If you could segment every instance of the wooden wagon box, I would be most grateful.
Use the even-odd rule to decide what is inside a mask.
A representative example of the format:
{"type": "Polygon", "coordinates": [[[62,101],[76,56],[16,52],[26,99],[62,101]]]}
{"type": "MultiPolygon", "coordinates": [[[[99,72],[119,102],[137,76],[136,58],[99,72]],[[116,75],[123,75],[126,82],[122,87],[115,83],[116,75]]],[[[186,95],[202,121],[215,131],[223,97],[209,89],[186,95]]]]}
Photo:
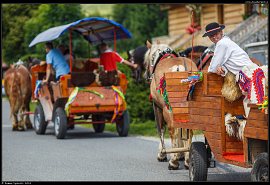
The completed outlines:
{"type": "Polygon", "coordinates": [[[247,138],[252,138],[268,140],[266,136],[268,127],[264,114],[258,114],[258,108],[252,108],[250,112],[250,118],[246,124],[246,129],[244,133],[244,142],[233,137],[229,137],[226,133],[225,122],[225,114],[230,113],[233,115],[244,115],[243,100],[243,96],[239,99],[233,102],[229,102],[221,95],[221,91],[223,83],[223,77],[212,73],[203,72],[203,81],[196,83],[192,98],[191,100],[187,101],[189,85],[181,82],[182,79],[187,79],[191,74],[188,72],[168,72],[170,73],[165,73],[166,87],[169,103],[172,108],[173,118],[173,128],[186,128],[196,130],[202,130],[207,140],[211,147],[212,152],[214,153],[216,159],[222,162],[228,162],[240,166],[248,166],[247,162],[247,155],[244,151],[247,146],[247,138]],[[230,154],[234,154],[234,156],[237,160],[233,158],[230,154]]]}

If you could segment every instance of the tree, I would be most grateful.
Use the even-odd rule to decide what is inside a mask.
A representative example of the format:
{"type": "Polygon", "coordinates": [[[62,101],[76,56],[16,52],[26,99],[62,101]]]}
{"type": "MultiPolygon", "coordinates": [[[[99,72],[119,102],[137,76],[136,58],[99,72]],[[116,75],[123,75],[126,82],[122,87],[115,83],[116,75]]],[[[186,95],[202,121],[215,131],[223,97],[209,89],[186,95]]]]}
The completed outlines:
{"type": "MultiPolygon", "coordinates": [[[[30,43],[35,37],[35,36],[44,31],[52,27],[63,25],[76,21],[84,17],[81,11],[81,8],[79,4],[42,4],[35,13],[33,17],[26,22],[24,27],[25,33],[25,47],[27,47],[30,43]]],[[[82,36],[72,32],[73,48],[73,52],[77,54],[78,56],[83,57],[88,54],[88,48],[87,41],[81,38],[78,38],[82,36]]],[[[54,41],[55,45],[63,44],[69,45],[69,34],[65,33],[63,35],[54,41]]],[[[44,45],[38,44],[32,48],[28,48],[28,53],[39,53],[44,55],[44,45]]]]}
{"type": "Polygon", "coordinates": [[[132,35],[132,39],[128,40],[119,41],[117,50],[122,51],[126,51],[134,48],[140,45],[144,44],[147,39],[150,40],[151,38],[168,34],[168,26],[167,11],[161,11],[158,4],[118,4],[114,6],[113,13],[113,19],[121,24],[125,27],[130,31],[132,35]]]}
{"type": "MultiPolygon", "coordinates": [[[[151,40],[151,38],[168,34],[168,28],[167,12],[161,11],[159,5],[151,4],[118,4],[114,6],[113,13],[113,19],[117,22],[121,24],[130,31],[132,35],[132,39],[124,40],[117,42],[117,50],[124,53],[128,50],[133,49],[144,44],[146,40],[151,40]]],[[[143,84],[137,84],[131,79],[129,79],[129,82],[126,95],[128,106],[129,111],[133,122],[144,122],[147,120],[154,120],[154,115],[152,107],[152,102],[149,101],[150,90],[149,89],[149,85],[145,83],[143,84]]]]}
{"type": "Polygon", "coordinates": [[[9,64],[12,63],[17,62],[17,61],[21,56],[25,54],[25,49],[23,46],[25,40],[24,39],[24,33],[23,26],[27,20],[31,17],[33,13],[39,6],[40,5],[34,4],[3,4],[2,7],[3,12],[2,17],[2,26],[3,30],[2,39],[2,60],[9,64]]]}

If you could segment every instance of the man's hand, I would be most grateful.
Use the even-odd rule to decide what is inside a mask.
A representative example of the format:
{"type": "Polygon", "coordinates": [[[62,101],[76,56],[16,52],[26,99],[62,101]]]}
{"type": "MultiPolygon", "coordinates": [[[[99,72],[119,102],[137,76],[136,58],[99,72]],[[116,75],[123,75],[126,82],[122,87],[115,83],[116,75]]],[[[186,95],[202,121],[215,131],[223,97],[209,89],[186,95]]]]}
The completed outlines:
{"type": "Polygon", "coordinates": [[[217,67],[217,74],[220,75],[224,75],[225,73],[225,72],[221,66],[217,67]]]}
{"type": "Polygon", "coordinates": [[[43,81],[42,79],[42,84],[47,84],[48,82],[45,78],[43,81]]]}
{"type": "Polygon", "coordinates": [[[138,68],[138,64],[133,64],[133,66],[135,69],[138,68]]]}

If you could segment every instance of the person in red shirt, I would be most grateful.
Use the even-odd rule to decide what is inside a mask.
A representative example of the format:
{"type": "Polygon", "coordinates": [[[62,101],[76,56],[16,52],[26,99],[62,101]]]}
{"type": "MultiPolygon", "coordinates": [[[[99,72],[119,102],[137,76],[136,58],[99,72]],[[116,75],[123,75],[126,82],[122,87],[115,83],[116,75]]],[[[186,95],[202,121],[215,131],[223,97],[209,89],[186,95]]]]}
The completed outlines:
{"type": "Polygon", "coordinates": [[[111,50],[106,43],[101,43],[99,46],[101,52],[100,59],[100,65],[103,66],[104,70],[104,72],[101,72],[100,75],[100,80],[102,85],[105,86],[115,85],[119,85],[119,81],[116,62],[118,62],[123,63],[136,69],[139,66],[136,64],[134,64],[122,58],[118,53],[111,50]]]}

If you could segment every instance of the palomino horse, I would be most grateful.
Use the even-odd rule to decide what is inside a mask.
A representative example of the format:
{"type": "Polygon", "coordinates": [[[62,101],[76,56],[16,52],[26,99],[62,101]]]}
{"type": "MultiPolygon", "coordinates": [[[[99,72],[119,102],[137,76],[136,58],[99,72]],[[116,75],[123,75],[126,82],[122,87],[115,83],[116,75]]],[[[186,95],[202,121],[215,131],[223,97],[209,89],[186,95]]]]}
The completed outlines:
{"type": "MultiPolygon", "coordinates": [[[[164,100],[162,95],[157,91],[160,85],[160,81],[166,72],[179,71],[197,71],[197,67],[193,61],[187,58],[183,57],[177,57],[177,54],[173,52],[171,48],[167,45],[163,44],[152,44],[147,41],[148,50],[145,55],[145,59],[144,63],[146,68],[145,77],[150,78],[151,80],[150,87],[150,91],[153,103],[153,107],[157,126],[160,137],[159,151],[157,157],[158,161],[167,161],[166,153],[162,152],[164,149],[164,136],[166,125],[167,124],[168,129],[171,141],[172,148],[177,148],[182,147],[187,145],[186,141],[182,141],[178,136],[179,129],[172,127],[173,117],[172,113],[167,108],[164,100]]],[[[178,153],[172,153],[170,159],[168,168],[173,170],[178,169],[179,165],[179,160],[181,156],[185,156],[185,167],[188,167],[189,156],[189,152],[182,152],[178,153]]],[[[192,138],[192,130],[191,132],[190,138],[192,138]]]]}

